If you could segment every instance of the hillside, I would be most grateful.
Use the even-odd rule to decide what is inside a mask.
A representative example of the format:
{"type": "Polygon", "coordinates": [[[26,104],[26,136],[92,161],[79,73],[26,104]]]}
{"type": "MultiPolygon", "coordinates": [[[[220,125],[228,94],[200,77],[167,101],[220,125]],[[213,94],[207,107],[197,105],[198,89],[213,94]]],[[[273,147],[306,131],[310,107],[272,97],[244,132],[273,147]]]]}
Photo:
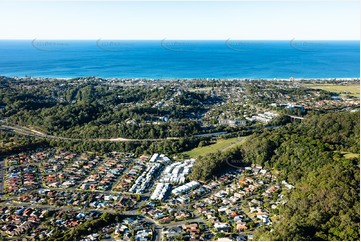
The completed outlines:
{"type": "Polygon", "coordinates": [[[245,142],[238,147],[222,153],[211,154],[201,157],[194,167],[192,174],[193,178],[206,180],[219,173],[220,169],[226,168],[228,161],[240,159],[244,165],[252,163],[264,166],[276,173],[279,180],[286,180],[296,187],[287,197],[288,202],[271,212],[277,220],[271,227],[259,227],[255,233],[255,239],[260,240],[359,240],[360,214],[359,205],[360,183],[359,172],[359,134],[360,130],[359,123],[359,113],[334,113],[323,115],[317,115],[306,118],[301,124],[289,124],[278,129],[250,136],[245,142]]]}

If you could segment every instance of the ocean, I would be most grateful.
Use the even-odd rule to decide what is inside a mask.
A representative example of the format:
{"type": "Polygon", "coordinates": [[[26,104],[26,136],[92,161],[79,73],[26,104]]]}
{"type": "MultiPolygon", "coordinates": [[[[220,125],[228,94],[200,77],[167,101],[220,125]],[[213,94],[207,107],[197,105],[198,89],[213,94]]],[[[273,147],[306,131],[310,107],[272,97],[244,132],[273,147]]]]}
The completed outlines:
{"type": "Polygon", "coordinates": [[[360,77],[360,46],[358,41],[309,41],[301,40],[279,41],[253,41],[247,40],[201,41],[161,40],[157,41],[105,40],[70,41],[56,40],[0,40],[0,75],[9,76],[55,77],[68,78],[87,76],[94,76],[106,78],[152,78],[156,79],[181,78],[245,78],[256,79],[291,78],[351,78],[360,77]]]}

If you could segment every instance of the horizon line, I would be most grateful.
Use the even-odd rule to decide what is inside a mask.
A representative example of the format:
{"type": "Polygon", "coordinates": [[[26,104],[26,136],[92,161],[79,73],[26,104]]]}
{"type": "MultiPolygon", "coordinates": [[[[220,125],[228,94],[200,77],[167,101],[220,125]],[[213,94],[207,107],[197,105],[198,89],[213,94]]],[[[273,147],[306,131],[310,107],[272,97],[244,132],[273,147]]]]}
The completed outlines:
{"type": "Polygon", "coordinates": [[[156,77],[128,77],[116,76],[112,77],[96,76],[86,76],[88,75],[69,77],[41,76],[23,75],[25,76],[7,75],[1,75],[0,73],[0,77],[17,78],[39,78],[44,79],[42,78],[61,79],[87,78],[91,77],[105,79],[135,79],[158,80],[181,79],[185,80],[196,79],[213,79],[234,80],[234,79],[241,80],[245,79],[256,80],[287,80],[291,78],[295,80],[316,80],[323,79],[321,80],[330,79],[336,79],[340,80],[347,79],[360,79],[361,77],[357,76],[358,77],[292,77],[294,76],[286,77],[164,77],[160,78],[156,77]]]}
{"type": "Polygon", "coordinates": [[[7,39],[0,39],[0,41],[10,41],[23,40],[30,41],[39,40],[60,41],[93,41],[106,40],[127,41],[293,41],[291,40],[298,41],[360,41],[360,39],[298,39],[294,38],[290,39],[238,39],[234,38],[234,39],[230,38],[224,39],[170,39],[166,38],[160,39],[122,39],[108,38],[110,39],[104,38],[99,38],[95,39],[91,38],[87,39],[67,39],[45,38],[34,38],[30,39],[26,38],[22,39],[11,39],[5,38],[7,39]]]}

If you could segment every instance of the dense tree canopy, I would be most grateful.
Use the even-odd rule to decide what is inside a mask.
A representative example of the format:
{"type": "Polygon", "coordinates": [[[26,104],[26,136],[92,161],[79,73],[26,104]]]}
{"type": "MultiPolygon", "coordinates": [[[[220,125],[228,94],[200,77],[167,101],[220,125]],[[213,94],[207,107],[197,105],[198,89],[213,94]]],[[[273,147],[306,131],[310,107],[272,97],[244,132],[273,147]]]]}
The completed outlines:
{"type": "Polygon", "coordinates": [[[296,187],[287,196],[288,202],[279,208],[279,218],[272,228],[262,227],[256,230],[255,239],[266,240],[359,240],[360,218],[360,195],[359,158],[355,155],[348,157],[343,155],[348,152],[359,153],[359,112],[355,113],[336,113],[321,115],[315,115],[307,118],[301,123],[293,123],[271,131],[251,135],[244,144],[234,150],[221,153],[211,154],[205,157],[200,157],[193,168],[192,175],[193,179],[209,179],[216,175],[223,169],[229,168],[227,161],[234,159],[241,159],[244,166],[250,163],[259,164],[277,173],[278,180],[285,179],[296,187]]]}

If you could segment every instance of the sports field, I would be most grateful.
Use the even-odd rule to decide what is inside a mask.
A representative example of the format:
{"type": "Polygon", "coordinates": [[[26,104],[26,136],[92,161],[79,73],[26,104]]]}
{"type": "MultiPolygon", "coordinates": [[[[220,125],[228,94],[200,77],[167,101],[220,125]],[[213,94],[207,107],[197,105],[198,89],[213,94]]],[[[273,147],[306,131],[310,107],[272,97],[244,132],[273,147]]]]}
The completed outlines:
{"type": "Polygon", "coordinates": [[[356,97],[360,97],[360,86],[359,84],[345,85],[341,85],[323,84],[305,84],[306,87],[317,89],[321,89],[326,91],[338,93],[343,96],[348,95],[354,96],[356,97]],[[350,92],[349,94],[345,93],[343,92],[350,92]]]}

